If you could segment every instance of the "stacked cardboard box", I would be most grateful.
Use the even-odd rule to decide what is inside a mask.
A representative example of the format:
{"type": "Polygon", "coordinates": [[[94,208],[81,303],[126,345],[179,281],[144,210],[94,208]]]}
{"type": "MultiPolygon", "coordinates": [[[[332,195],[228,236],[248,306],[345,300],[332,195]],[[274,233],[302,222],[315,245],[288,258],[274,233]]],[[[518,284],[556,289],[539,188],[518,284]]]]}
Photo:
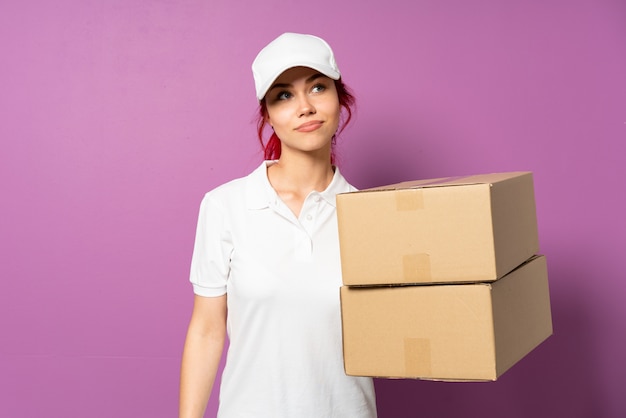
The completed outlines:
{"type": "Polygon", "coordinates": [[[532,172],[513,172],[408,182],[338,195],[337,206],[343,281],[341,295],[345,369],[347,375],[442,380],[495,380],[553,333],[545,257],[537,254],[539,248],[532,172]]]}

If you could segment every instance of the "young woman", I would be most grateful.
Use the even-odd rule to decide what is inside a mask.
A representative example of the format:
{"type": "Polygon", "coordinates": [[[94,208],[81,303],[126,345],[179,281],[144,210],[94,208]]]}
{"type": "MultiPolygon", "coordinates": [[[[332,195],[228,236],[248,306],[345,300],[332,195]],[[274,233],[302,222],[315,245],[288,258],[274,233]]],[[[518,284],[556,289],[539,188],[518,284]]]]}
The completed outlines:
{"type": "Polygon", "coordinates": [[[180,396],[180,418],[202,417],[214,383],[227,332],[229,339],[227,358],[221,381],[218,417],[291,418],[376,418],[374,387],[371,378],[346,376],[343,369],[339,291],[341,280],[335,201],[336,194],[355,190],[333,164],[333,146],[335,135],[350,118],[353,98],[343,83],[330,46],[322,39],[309,35],[286,33],[271,42],[257,56],[252,66],[257,96],[260,102],[259,138],[268,124],[274,131],[265,147],[265,161],[248,176],[227,183],[206,194],[201,204],[191,268],[191,279],[195,295],[193,311],[186,338],[181,371],[180,396]]]}

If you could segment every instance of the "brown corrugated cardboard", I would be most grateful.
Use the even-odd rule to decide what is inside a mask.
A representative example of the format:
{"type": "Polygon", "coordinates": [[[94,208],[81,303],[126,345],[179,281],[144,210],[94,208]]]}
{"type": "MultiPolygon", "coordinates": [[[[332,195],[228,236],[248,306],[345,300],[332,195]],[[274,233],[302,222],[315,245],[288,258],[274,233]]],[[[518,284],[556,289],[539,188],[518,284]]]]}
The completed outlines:
{"type": "Polygon", "coordinates": [[[343,280],[344,285],[364,285],[493,281],[510,271],[537,252],[539,248],[532,172],[513,172],[408,182],[350,193],[337,195],[337,209],[343,280]]]}
{"type": "Polygon", "coordinates": [[[545,256],[534,256],[515,270],[497,281],[489,283],[361,287],[341,287],[341,300],[345,370],[348,375],[399,378],[412,378],[434,380],[486,381],[495,380],[553,333],[545,256]]]}

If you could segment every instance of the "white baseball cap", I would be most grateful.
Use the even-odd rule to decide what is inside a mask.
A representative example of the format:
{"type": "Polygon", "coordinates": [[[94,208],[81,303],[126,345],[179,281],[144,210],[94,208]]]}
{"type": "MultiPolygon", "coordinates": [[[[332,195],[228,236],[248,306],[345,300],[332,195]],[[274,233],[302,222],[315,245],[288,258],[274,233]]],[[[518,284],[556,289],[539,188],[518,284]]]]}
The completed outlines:
{"type": "Polygon", "coordinates": [[[296,33],[284,33],[270,43],[259,52],[252,65],[252,70],[255,84],[257,100],[262,100],[274,81],[286,70],[295,67],[302,66],[311,68],[334,80],[338,80],[341,75],[336,63],[332,49],[324,40],[316,36],[296,33]]]}

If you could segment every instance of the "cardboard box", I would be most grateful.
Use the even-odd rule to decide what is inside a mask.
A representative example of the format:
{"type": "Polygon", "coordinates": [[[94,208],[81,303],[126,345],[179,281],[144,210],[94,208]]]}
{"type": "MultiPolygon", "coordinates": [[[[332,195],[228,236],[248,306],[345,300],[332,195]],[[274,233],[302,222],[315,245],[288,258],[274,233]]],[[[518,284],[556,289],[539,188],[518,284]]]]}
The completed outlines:
{"type": "Polygon", "coordinates": [[[493,281],[507,273],[539,251],[539,247],[532,172],[514,172],[408,182],[337,195],[338,224],[343,280],[344,285],[365,285],[493,281]]]}
{"type": "Polygon", "coordinates": [[[489,283],[366,287],[341,287],[341,300],[345,374],[357,376],[463,381],[491,381],[496,379],[552,334],[552,324],[545,256],[536,256],[499,280],[489,283]]]}

